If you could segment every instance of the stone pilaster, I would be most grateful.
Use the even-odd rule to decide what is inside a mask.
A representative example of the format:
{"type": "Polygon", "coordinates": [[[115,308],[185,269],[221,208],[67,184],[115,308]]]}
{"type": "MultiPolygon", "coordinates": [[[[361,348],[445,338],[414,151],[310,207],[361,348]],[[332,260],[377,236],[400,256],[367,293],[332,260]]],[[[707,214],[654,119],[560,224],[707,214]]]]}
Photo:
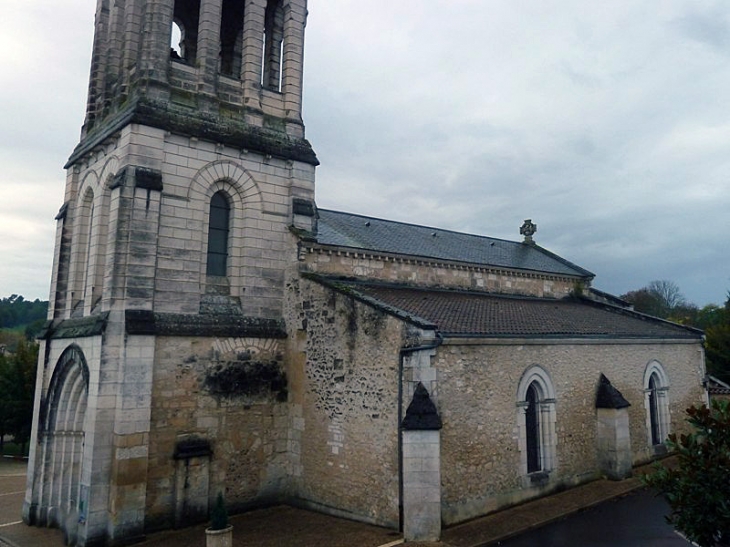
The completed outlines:
{"type": "Polygon", "coordinates": [[[404,541],[436,541],[440,538],[441,524],[440,430],[442,425],[440,417],[423,384],[419,382],[402,424],[403,526],[404,541]]]}
{"type": "Polygon", "coordinates": [[[601,375],[596,397],[597,427],[596,439],[599,465],[603,474],[610,479],[619,480],[630,477],[632,473],[632,458],[628,411],[629,403],[604,375],[601,375]]]}

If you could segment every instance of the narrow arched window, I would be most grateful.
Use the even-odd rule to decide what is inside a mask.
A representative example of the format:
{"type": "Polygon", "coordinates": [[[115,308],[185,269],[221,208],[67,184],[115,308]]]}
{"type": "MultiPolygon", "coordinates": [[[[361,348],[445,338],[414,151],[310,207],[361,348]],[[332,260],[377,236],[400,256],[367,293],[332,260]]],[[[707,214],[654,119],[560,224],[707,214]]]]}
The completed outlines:
{"type": "Polygon", "coordinates": [[[518,386],[516,406],[519,431],[518,443],[520,463],[520,474],[530,479],[528,484],[548,480],[548,476],[556,466],[556,406],[555,393],[551,378],[547,371],[538,365],[533,365],[524,372],[518,386]]]}
{"type": "Polygon", "coordinates": [[[650,421],[651,439],[652,445],[656,445],[661,444],[662,440],[660,436],[660,421],[658,404],[657,383],[657,379],[655,374],[652,374],[649,381],[649,409],[650,421]]]}
{"type": "Polygon", "coordinates": [[[173,22],[171,32],[171,55],[174,58],[178,58],[189,64],[193,64],[196,60],[197,50],[198,30],[200,14],[200,0],[176,0],[174,5],[173,22]],[[178,40],[177,44],[172,42],[175,38],[178,40]]]}
{"type": "Polygon", "coordinates": [[[527,467],[528,474],[542,469],[540,451],[541,436],[540,433],[540,422],[539,397],[537,388],[534,382],[527,388],[526,401],[527,405],[525,409],[526,435],[527,467]]]}
{"type": "Polygon", "coordinates": [[[644,385],[647,435],[648,441],[655,450],[661,450],[666,439],[670,432],[669,391],[669,379],[663,367],[657,360],[650,362],[645,371],[644,378],[644,385]]]}
{"type": "Polygon", "coordinates": [[[284,17],[283,5],[281,0],[268,0],[265,15],[263,40],[264,44],[262,63],[262,86],[273,91],[281,91],[283,72],[284,17]]]}
{"type": "Polygon", "coordinates": [[[227,76],[236,77],[240,76],[242,64],[243,24],[244,18],[244,3],[237,0],[223,0],[220,30],[220,72],[227,76]]]}
{"type": "Polygon", "coordinates": [[[219,191],[212,196],[210,206],[208,238],[207,265],[206,273],[210,276],[225,276],[227,269],[230,206],[225,192],[219,191]]]}

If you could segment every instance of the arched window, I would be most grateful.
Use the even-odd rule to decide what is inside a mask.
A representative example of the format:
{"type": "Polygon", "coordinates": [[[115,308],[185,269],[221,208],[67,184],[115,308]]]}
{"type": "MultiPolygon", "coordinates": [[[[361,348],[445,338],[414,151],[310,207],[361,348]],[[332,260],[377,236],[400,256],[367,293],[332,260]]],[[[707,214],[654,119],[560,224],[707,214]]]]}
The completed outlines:
{"type": "Polygon", "coordinates": [[[540,445],[540,414],[538,388],[534,381],[528,388],[526,399],[527,405],[525,409],[526,433],[527,471],[528,473],[540,471],[542,468],[540,445]]]}
{"type": "Polygon", "coordinates": [[[283,70],[284,18],[283,5],[281,0],[268,0],[265,13],[264,30],[264,44],[262,64],[262,86],[273,91],[281,91],[283,70]]]}
{"type": "Polygon", "coordinates": [[[91,188],[87,188],[79,200],[76,208],[74,222],[75,224],[71,248],[71,277],[69,285],[70,292],[68,299],[72,316],[79,317],[83,315],[84,311],[83,305],[86,292],[92,241],[94,205],[94,193],[91,188]]]}
{"type": "Polygon", "coordinates": [[[556,467],[556,434],[555,427],[556,417],[554,389],[549,375],[546,370],[536,364],[525,371],[519,383],[517,394],[517,420],[520,433],[518,442],[520,455],[520,467],[522,475],[531,475],[541,477],[556,467]]]}
{"type": "Polygon", "coordinates": [[[230,215],[230,206],[227,195],[223,191],[219,191],[214,194],[211,199],[210,206],[208,240],[207,263],[206,272],[208,276],[226,276],[227,268],[229,227],[230,215]]]}
{"type": "Polygon", "coordinates": [[[225,75],[233,77],[238,77],[241,71],[242,65],[243,26],[244,14],[244,3],[237,0],[223,0],[220,30],[220,72],[225,75]]]}
{"type": "Polygon", "coordinates": [[[174,37],[176,33],[173,27],[177,26],[180,38],[176,48],[174,43],[171,43],[171,54],[173,58],[177,55],[188,64],[193,64],[196,59],[197,49],[198,29],[200,14],[200,0],[176,0],[173,15],[172,36],[174,37]]]}
{"type": "Polygon", "coordinates": [[[662,446],[670,432],[669,397],[669,383],[668,378],[661,364],[657,361],[653,361],[648,364],[644,376],[644,385],[646,416],[647,438],[650,446],[662,446]]]}

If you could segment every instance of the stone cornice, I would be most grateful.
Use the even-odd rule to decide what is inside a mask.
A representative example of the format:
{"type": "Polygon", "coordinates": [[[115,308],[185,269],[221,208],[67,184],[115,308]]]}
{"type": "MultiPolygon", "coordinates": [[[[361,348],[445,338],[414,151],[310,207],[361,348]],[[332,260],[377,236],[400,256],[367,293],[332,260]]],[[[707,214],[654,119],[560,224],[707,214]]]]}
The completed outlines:
{"type": "Polygon", "coordinates": [[[292,137],[282,132],[267,129],[213,114],[203,113],[196,109],[177,106],[167,102],[140,98],[134,100],[114,114],[105,119],[78,144],[64,167],[68,169],[97,147],[129,124],[138,124],[152,127],[179,134],[285,159],[299,161],[316,166],[319,162],[310,144],[306,139],[292,137]]]}
{"type": "Polygon", "coordinates": [[[590,277],[563,275],[493,266],[471,263],[445,260],[426,257],[414,256],[352,248],[324,245],[301,239],[300,256],[300,261],[304,260],[305,253],[341,256],[367,260],[376,260],[387,262],[465,271],[482,272],[487,274],[510,275],[517,277],[573,283],[579,280],[590,280],[590,277]]]}

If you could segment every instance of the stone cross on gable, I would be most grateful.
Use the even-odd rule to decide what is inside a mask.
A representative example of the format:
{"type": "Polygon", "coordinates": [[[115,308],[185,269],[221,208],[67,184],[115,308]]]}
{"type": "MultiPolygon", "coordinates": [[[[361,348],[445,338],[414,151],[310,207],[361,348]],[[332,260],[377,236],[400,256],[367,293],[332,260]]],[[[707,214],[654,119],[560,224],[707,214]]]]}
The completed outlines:
{"type": "Polygon", "coordinates": [[[537,224],[532,223],[531,219],[526,219],[523,224],[520,228],[520,234],[525,236],[524,243],[533,243],[533,239],[532,236],[536,233],[537,229],[537,224]]]}

